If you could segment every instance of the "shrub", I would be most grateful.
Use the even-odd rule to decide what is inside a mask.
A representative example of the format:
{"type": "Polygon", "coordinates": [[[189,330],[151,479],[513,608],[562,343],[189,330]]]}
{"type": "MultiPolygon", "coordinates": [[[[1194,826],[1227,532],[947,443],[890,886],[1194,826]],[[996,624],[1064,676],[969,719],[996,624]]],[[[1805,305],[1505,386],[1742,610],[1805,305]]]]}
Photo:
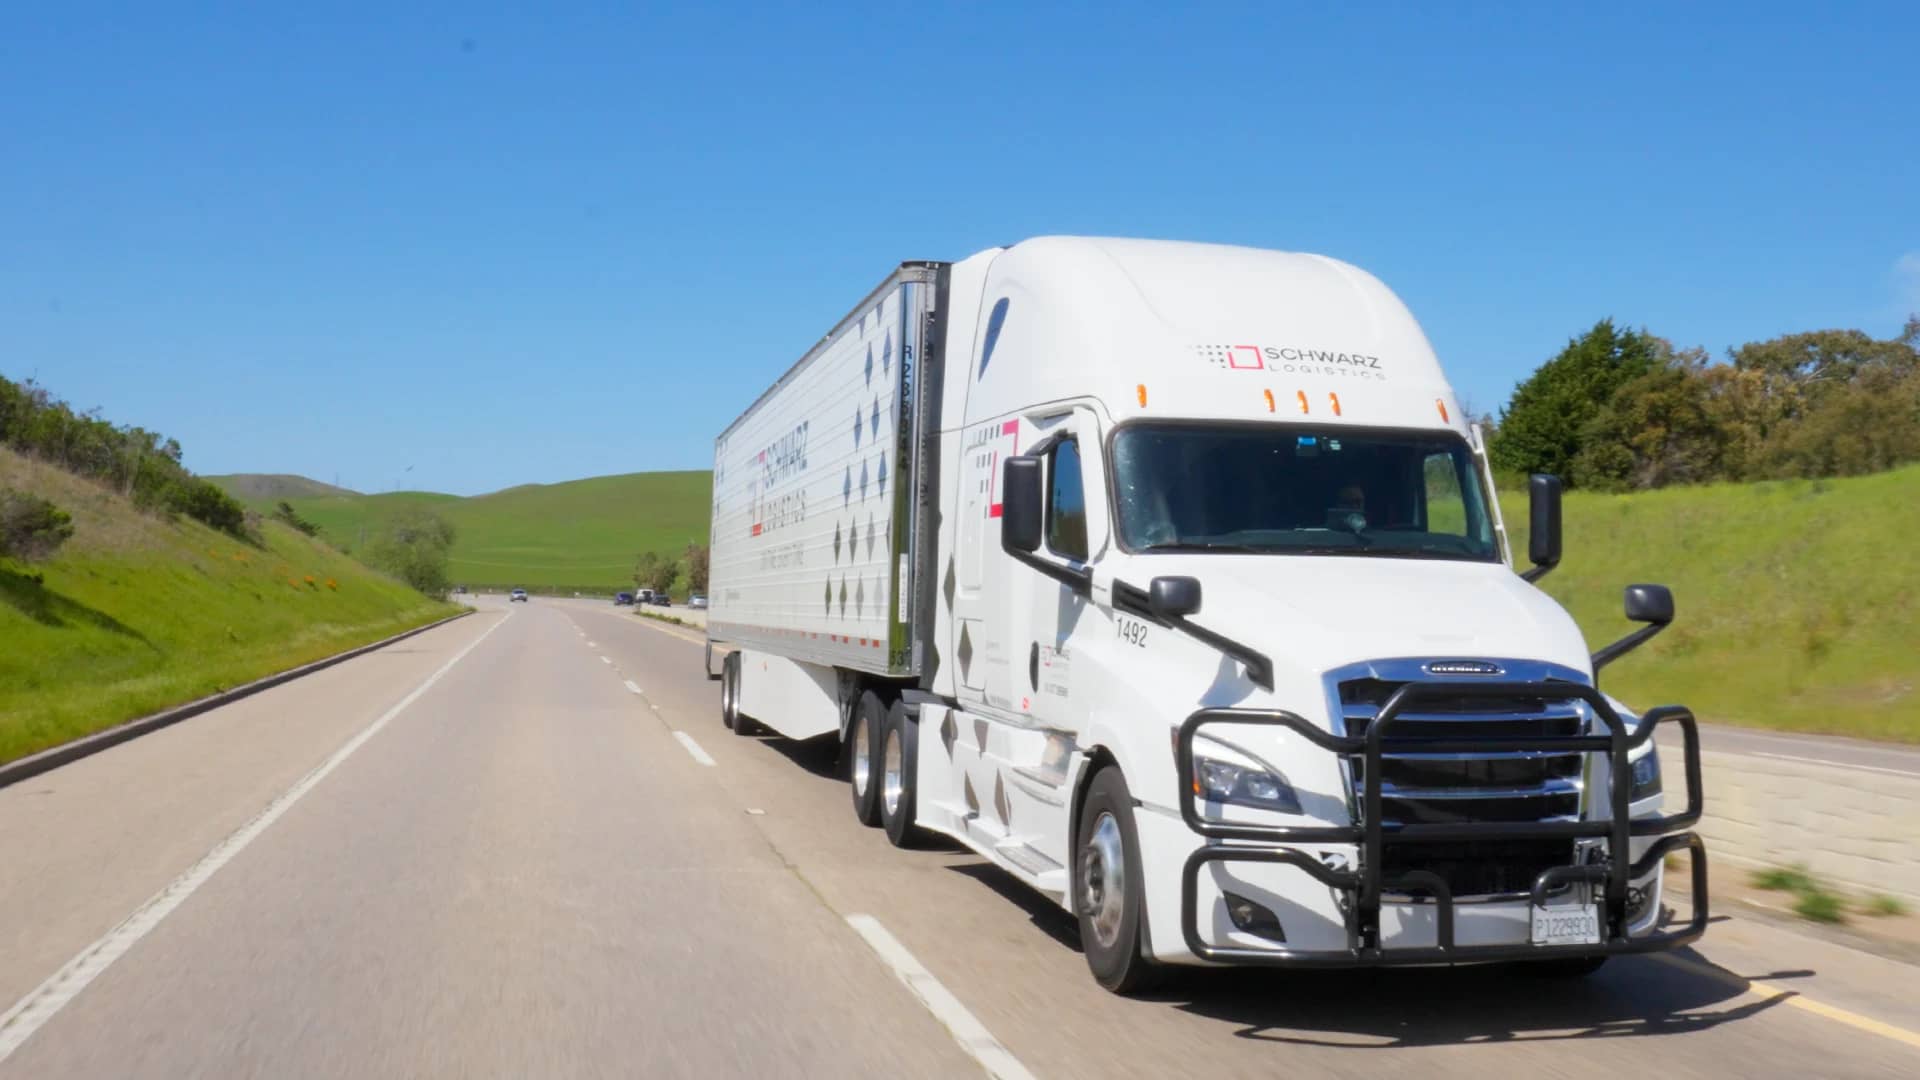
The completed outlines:
{"type": "Polygon", "coordinates": [[[455,534],[451,524],[432,512],[418,508],[405,511],[385,521],[379,532],[366,546],[363,559],[370,565],[393,575],[429,597],[444,598],[451,585],[448,571],[449,553],[455,534]]]}
{"type": "Polygon", "coordinates": [[[74,532],[70,515],[44,498],[12,489],[0,489],[0,555],[26,562],[40,561],[51,556],[74,532]]]}
{"type": "Polygon", "coordinates": [[[176,484],[168,501],[169,508],[200,521],[211,527],[242,539],[248,539],[245,527],[247,512],[244,506],[215,484],[197,477],[189,477],[176,484]]]}

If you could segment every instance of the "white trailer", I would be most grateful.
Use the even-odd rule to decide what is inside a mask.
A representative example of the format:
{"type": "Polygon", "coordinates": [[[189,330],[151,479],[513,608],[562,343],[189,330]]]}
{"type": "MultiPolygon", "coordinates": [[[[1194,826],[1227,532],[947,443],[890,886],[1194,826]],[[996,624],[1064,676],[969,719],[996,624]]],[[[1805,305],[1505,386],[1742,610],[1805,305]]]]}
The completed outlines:
{"type": "Polygon", "coordinates": [[[840,739],[857,816],[907,846],[924,830],[952,837],[1077,915],[1092,973],[1109,989],[1136,990],[1165,964],[1348,966],[1523,960],[1577,974],[1618,953],[1670,948],[1698,939],[1707,919],[1694,720],[1676,706],[1635,714],[1597,690],[1596,671],[1672,621],[1671,595],[1656,585],[1627,589],[1627,616],[1649,625],[1591,655],[1570,616],[1530,582],[1559,561],[1559,482],[1533,478],[1529,570],[1516,575],[1483,451],[1418,324],[1384,284],[1327,257],[1209,245],[1045,237],[951,263],[904,263],[717,439],[708,638],[722,647],[722,720],[735,731],[840,739]],[[1686,849],[1695,881],[1692,918],[1679,929],[1658,928],[1664,856],[1686,849]],[[1685,735],[1686,809],[1662,817],[1662,778],[1651,735],[1665,721],[1685,735]]]}

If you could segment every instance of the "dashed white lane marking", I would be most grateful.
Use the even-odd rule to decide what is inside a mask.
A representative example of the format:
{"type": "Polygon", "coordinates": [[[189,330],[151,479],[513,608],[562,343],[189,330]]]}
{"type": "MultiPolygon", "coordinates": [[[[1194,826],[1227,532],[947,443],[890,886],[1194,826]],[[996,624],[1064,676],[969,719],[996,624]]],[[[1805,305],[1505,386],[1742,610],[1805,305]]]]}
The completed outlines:
{"type": "Polygon", "coordinates": [[[589,647],[597,647],[597,643],[591,640],[587,640],[585,644],[589,647]]]}
{"type": "Polygon", "coordinates": [[[682,745],[690,756],[699,764],[703,766],[712,767],[716,765],[715,760],[710,757],[691,735],[677,730],[672,733],[682,745]]]}
{"type": "Polygon", "coordinates": [[[432,687],[467,655],[510,618],[509,614],[448,660],[407,695],[352,738],[244,825],[220,842],[196,864],[156,894],[120,924],[92,943],[0,1017],[0,1063],[4,1063],[21,1045],[206,882],[351,755],[432,687]]]}
{"type": "Polygon", "coordinates": [[[990,1076],[1015,1080],[1032,1080],[1032,1075],[946,987],[942,984],[874,917],[864,914],[849,914],[845,920],[891,969],[896,976],[950,1032],[962,1048],[980,1064],[990,1076]]]}
{"type": "Polygon", "coordinates": [[[643,690],[631,680],[627,680],[623,683],[629,691],[635,695],[639,695],[643,694],[643,690]]]}
{"type": "Polygon", "coordinates": [[[606,656],[603,655],[599,657],[602,661],[604,663],[611,665],[612,661],[606,656]]]}
{"type": "Polygon", "coordinates": [[[1823,759],[1761,751],[1750,751],[1751,756],[1838,768],[1853,771],[1867,771],[1910,778],[1920,778],[1920,774],[1910,770],[1902,770],[1859,764],[1852,764],[1823,759]]]}

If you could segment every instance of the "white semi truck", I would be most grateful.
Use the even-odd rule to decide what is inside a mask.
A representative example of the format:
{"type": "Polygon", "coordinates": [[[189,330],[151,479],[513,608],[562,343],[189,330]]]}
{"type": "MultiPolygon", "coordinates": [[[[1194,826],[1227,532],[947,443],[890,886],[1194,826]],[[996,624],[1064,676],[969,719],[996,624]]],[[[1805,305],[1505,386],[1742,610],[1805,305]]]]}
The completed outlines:
{"type": "Polygon", "coordinates": [[[1534,961],[1541,970],[1584,974],[1614,954],[1670,948],[1698,939],[1708,918],[1694,719],[1673,706],[1636,714],[1597,690],[1598,670],[1672,621],[1672,596],[1658,585],[1627,588],[1626,617],[1648,625],[1592,654],[1568,613],[1530,583],[1560,559],[1559,481],[1532,477],[1528,570],[1516,574],[1483,448],[1416,321],[1391,290],[1361,269],[1321,256],[1201,244],[1043,237],[949,263],[904,263],[718,437],[714,464],[708,666],[719,657],[723,721],[732,731],[840,739],[856,817],[906,846],[928,832],[954,839],[1075,914],[1092,974],[1114,991],[1138,990],[1167,964],[1318,966],[1534,961]],[[1685,752],[1685,809],[1668,816],[1653,732],[1663,722],[1679,727],[1685,752]],[[1691,918],[1663,921],[1663,861],[1689,851],[1691,918]]]}

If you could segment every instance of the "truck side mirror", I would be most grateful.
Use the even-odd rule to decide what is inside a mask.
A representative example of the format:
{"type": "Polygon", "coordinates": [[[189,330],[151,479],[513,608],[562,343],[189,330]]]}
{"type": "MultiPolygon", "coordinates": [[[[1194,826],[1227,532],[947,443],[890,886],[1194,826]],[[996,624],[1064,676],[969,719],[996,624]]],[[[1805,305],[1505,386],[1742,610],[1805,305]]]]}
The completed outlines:
{"type": "Polygon", "coordinates": [[[1009,552],[1034,553],[1041,545],[1043,525],[1043,492],[1041,458],[1024,455],[1010,457],[1004,461],[1001,488],[1001,520],[1003,549],[1009,552]]]}
{"type": "Polygon", "coordinates": [[[1655,624],[1664,626],[1672,622],[1675,616],[1673,599],[1670,589],[1661,585],[1640,584],[1628,586],[1625,590],[1624,599],[1625,617],[1631,621],[1655,624]]]}
{"type": "Polygon", "coordinates": [[[1148,606],[1155,616],[1169,622],[1197,613],[1202,606],[1202,589],[1198,579],[1188,576],[1157,576],[1150,580],[1148,592],[1148,606]]]}
{"type": "Polygon", "coordinates": [[[1562,557],[1562,485],[1559,477],[1548,474],[1533,474],[1529,479],[1530,510],[1529,521],[1529,561],[1534,565],[1520,575],[1528,582],[1536,581],[1557,566],[1562,557]]]}
{"type": "Polygon", "coordinates": [[[1624,595],[1625,616],[1630,620],[1649,624],[1592,654],[1591,661],[1596,674],[1600,668],[1639,646],[1666,628],[1674,620],[1674,601],[1670,590],[1663,585],[1639,584],[1627,586],[1624,595]]]}

